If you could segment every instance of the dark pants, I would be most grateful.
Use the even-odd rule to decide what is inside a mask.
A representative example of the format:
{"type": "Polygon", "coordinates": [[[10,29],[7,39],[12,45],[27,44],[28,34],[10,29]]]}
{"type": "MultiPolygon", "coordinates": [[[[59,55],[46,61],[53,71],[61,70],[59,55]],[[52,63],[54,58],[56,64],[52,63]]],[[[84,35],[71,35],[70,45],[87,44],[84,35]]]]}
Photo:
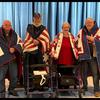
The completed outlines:
{"type": "MultiPolygon", "coordinates": [[[[43,60],[43,56],[41,51],[36,52],[38,53],[33,54],[29,54],[29,65],[38,64],[43,64],[44,63],[43,60]]],[[[35,69],[42,69],[40,68],[32,68],[35,69]]]]}
{"type": "Polygon", "coordinates": [[[94,91],[95,93],[95,91],[99,91],[99,77],[98,70],[97,59],[96,58],[92,58],[94,59],[83,61],[81,61],[81,67],[80,65],[81,69],[81,74],[83,82],[83,87],[86,88],[87,86],[87,77],[89,73],[91,73],[93,77],[94,91]]]}
{"type": "Polygon", "coordinates": [[[4,64],[6,65],[0,67],[0,93],[5,92],[5,77],[7,73],[8,72],[9,72],[10,84],[9,89],[7,90],[12,91],[16,88],[17,82],[17,65],[15,61],[13,61],[8,64],[4,64]]]}
{"type": "Polygon", "coordinates": [[[71,65],[68,65],[68,67],[65,65],[60,64],[62,65],[57,65],[57,72],[61,74],[62,75],[71,75],[72,77],[73,73],[73,69],[75,68],[71,67],[71,65]]]}
{"type": "Polygon", "coordinates": [[[27,87],[27,83],[29,80],[29,83],[30,87],[34,87],[33,82],[33,78],[31,78],[28,80],[27,77],[28,77],[27,74],[31,74],[32,76],[33,70],[35,70],[44,69],[39,67],[39,68],[30,67],[30,65],[37,64],[43,64],[44,63],[43,60],[43,56],[41,52],[39,51],[35,52],[35,53],[33,52],[34,53],[29,53],[25,54],[24,63],[24,80],[25,90],[27,87]]]}

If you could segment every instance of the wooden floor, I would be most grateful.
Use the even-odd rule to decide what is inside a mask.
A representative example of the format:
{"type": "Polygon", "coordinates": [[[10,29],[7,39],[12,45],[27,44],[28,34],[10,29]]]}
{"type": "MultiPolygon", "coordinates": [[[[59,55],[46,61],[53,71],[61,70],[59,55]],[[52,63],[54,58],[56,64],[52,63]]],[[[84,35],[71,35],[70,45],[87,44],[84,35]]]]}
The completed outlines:
{"type": "MultiPolygon", "coordinates": [[[[6,78],[5,82],[6,88],[6,98],[27,98],[27,95],[25,93],[25,89],[23,88],[16,88],[17,93],[18,91],[19,96],[16,96],[8,95],[8,93],[7,89],[9,85],[9,82],[6,78]]],[[[87,78],[88,82],[88,91],[85,92],[85,95],[82,94],[82,98],[100,98],[100,97],[95,97],[93,93],[93,81],[92,77],[89,77],[87,78]]],[[[79,98],[78,92],[72,91],[73,92],[69,92],[69,94],[65,92],[64,93],[60,93],[58,96],[58,98],[79,98]]],[[[41,96],[35,95],[35,98],[41,98],[39,97],[44,98],[48,98],[48,96],[44,94],[45,95],[41,96]]],[[[34,99],[34,96],[33,97],[34,99]]]]}

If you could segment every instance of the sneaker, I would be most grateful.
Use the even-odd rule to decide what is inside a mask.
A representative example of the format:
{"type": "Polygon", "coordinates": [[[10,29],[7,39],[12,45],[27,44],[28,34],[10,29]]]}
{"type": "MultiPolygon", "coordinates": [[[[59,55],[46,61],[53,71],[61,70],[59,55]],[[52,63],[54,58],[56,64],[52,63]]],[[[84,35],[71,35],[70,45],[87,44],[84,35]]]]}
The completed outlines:
{"type": "Polygon", "coordinates": [[[94,95],[96,97],[100,97],[100,92],[95,92],[94,95]]]}
{"type": "Polygon", "coordinates": [[[18,94],[14,89],[13,91],[9,91],[9,95],[18,96],[18,94]]]}

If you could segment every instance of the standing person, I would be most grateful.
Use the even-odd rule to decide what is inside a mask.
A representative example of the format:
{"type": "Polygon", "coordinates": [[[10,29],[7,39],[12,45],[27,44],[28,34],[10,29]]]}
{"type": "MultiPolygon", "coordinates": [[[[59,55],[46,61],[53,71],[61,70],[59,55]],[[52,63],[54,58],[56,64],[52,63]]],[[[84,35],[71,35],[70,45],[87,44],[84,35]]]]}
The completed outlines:
{"type": "Polygon", "coordinates": [[[69,70],[65,68],[64,69],[60,69],[62,65],[63,66],[70,67],[70,66],[75,64],[75,63],[78,58],[78,53],[75,43],[75,39],[72,33],[69,32],[70,26],[70,24],[66,22],[64,22],[62,26],[62,32],[58,33],[57,36],[56,36],[51,44],[51,54],[50,52],[51,57],[52,57],[54,58],[57,65],[57,69],[59,73],[60,72],[62,74],[72,74],[72,69],[70,70],[69,68],[69,70]]]}
{"type": "Polygon", "coordinates": [[[78,45],[77,43],[78,48],[79,60],[80,60],[82,72],[81,71],[82,75],[83,84],[83,88],[86,92],[88,90],[87,85],[87,76],[88,72],[86,71],[90,70],[89,71],[91,70],[93,78],[94,88],[94,94],[96,97],[100,96],[99,85],[99,69],[98,71],[99,67],[98,67],[100,64],[100,52],[99,48],[100,42],[100,30],[98,26],[97,25],[96,21],[95,21],[91,18],[87,18],[85,22],[85,24],[83,28],[81,29],[80,30],[78,34],[77,41],[78,45]]]}
{"type": "Polygon", "coordinates": [[[23,44],[21,39],[18,35],[12,28],[11,22],[8,20],[4,20],[3,25],[2,23],[2,27],[0,27],[0,91],[1,97],[2,97],[5,91],[5,86],[3,85],[5,85],[4,81],[5,83],[5,78],[8,71],[8,73],[10,81],[10,85],[8,91],[9,89],[9,94],[16,96],[18,96],[17,92],[14,89],[16,88],[18,77],[18,68],[16,59],[17,59],[16,55],[21,55],[22,53],[23,44]]]}
{"type": "MultiPolygon", "coordinates": [[[[49,34],[45,26],[43,25],[42,24],[42,18],[40,14],[39,13],[35,13],[33,18],[33,22],[32,24],[28,24],[26,35],[24,42],[24,51],[25,57],[24,61],[25,61],[24,65],[27,65],[28,62],[28,65],[37,64],[43,64],[45,63],[43,59],[43,57],[44,53],[48,52],[49,48],[50,42],[49,34]]],[[[29,68],[29,72],[32,73],[31,71],[34,71],[29,68]]],[[[44,69],[42,68],[36,68],[39,69],[44,69]]],[[[24,70],[26,67],[28,66],[24,67],[24,70]]],[[[26,73],[25,69],[24,72],[25,73],[26,73]]],[[[36,69],[35,67],[34,69],[36,69]]],[[[31,84],[31,81],[30,82],[31,84]]]]}

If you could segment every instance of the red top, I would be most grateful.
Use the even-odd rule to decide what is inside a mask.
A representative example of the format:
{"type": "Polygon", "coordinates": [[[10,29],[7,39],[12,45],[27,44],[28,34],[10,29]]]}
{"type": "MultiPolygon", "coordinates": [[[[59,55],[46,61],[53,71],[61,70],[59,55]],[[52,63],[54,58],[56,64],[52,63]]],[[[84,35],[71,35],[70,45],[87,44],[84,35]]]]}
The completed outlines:
{"type": "Polygon", "coordinates": [[[61,49],[59,55],[59,57],[57,61],[57,64],[72,65],[74,62],[73,58],[73,54],[71,46],[69,37],[67,38],[68,37],[63,37],[61,49]]]}

